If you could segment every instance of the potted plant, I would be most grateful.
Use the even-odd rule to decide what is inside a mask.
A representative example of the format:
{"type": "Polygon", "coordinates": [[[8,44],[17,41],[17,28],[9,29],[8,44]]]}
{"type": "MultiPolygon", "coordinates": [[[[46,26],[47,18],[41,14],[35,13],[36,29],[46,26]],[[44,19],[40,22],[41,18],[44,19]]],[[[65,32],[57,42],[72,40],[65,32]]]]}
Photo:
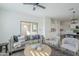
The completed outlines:
{"type": "Polygon", "coordinates": [[[34,41],[32,43],[32,48],[35,49],[39,46],[39,43],[34,41]]]}

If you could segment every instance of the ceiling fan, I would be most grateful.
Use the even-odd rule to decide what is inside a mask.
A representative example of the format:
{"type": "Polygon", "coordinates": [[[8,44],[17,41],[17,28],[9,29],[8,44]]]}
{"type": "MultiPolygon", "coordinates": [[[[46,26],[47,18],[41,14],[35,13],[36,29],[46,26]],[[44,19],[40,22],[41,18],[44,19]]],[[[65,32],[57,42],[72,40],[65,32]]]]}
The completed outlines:
{"type": "Polygon", "coordinates": [[[36,10],[36,7],[41,7],[39,8],[45,9],[46,7],[42,5],[41,5],[38,3],[23,3],[23,5],[33,5],[33,10],[36,10]]]}

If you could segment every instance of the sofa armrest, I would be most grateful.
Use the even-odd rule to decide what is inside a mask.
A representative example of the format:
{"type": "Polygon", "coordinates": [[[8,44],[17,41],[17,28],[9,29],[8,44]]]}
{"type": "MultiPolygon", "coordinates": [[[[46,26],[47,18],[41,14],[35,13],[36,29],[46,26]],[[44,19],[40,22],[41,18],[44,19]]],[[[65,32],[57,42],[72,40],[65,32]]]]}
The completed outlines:
{"type": "Polygon", "coordinates": [[[12,36],[9,40],[9,46],[8,44],[9,48],[9,52],[12,52],[12,50],[14,42],[13,38],[12,36]]]}

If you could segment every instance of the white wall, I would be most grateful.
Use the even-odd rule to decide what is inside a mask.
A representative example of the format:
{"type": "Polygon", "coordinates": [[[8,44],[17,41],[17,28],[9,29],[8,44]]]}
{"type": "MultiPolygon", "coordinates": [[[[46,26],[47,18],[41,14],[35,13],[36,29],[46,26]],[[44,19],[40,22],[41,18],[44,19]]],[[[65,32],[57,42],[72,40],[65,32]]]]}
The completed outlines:
{"type": "Polygon", "coordinates": [[[1,11],[0,16],[1,16],[0,19],[0,29],[1,27],[0,32],[0,41],[2,41],[10,39],[10,38],[12,35],[16,35],[20,34],[20,21],[24,21],[37,22],[39,27],[38,26],[38,30],[39,28],[38,33],[43,33],[41,31],[43,30],[41,26],[44,24],[42,24],[42,20],[43,19],[39,18],[33,16],[33,18],[31,15],[23,14],[11,11],[5,10],[1,10],[0,13],[1,11]]]}
{"type": "Polygon", "coordinates": [[[0,41],[3,41],[1,40],[3,35],[2,31],[3,31],[2,19],[2,14],[1,16],[2,12],[0,12],[0,41]]]}
{"type": "MultiPolygon", "coordinates": [[[[37,22],[38,24],[38,33],[43,35],[47,38],[51,38],[55,35],[57,35],[58,37],[59,31],[59,24],[60,26],[59,21],[56,20],[54,25],[57,31],[55,32],[51,32],[53,33],[49,32],[52,30],[50,30],[51,26],[51,22],[50,19],[52,18],[48,17],[41,18],[30,15],[16,12],[15,11],[1,10],[0,13],[1,11],[0,16],[0,29],[1,27],[0,32],[0,40],[2,41],[6,40],[5,41],[9,39],[10,39],[11,36],[20,34],[20,21],[24,21],[37,22]]],[[[54,20],[55,20],[55,19],[54,18],[54,20]]]]}

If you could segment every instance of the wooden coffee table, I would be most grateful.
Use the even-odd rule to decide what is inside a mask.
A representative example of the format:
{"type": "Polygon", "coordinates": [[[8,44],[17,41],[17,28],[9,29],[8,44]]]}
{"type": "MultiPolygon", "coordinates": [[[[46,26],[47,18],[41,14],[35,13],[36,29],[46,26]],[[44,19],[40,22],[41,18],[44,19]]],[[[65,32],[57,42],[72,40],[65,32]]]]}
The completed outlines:
{"type": "Polygon", "coordinates": [[[30,45],[26,47],[25,47],[24,51],[24,55],[27,56],[47,56],[51,55],[52,50],[51,49],[48,45],[42,44],[43,47],[41,51],[39,51],[37,50],[32,48],[32,45],[30,45]]]}

